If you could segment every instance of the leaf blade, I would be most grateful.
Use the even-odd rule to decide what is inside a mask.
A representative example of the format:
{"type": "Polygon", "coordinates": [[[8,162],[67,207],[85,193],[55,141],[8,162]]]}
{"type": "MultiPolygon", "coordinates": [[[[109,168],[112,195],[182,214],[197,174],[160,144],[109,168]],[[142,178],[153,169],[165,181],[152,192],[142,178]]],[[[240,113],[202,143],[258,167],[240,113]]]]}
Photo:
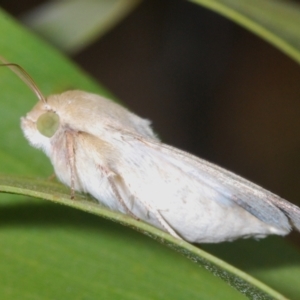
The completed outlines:
{"type": "Polygon", "coordinates": [[[297,3],[293,3],[289,1],[278,1],[274,0],[266,1],[252,0],[254,1],[240,0],[189,0],[194,3],[203,6],[216,12],[229,19],[250,31],[267,41],[293,59],[299,63],[300,61],[300,7],[297,3]]]}
{"type": "Polygon", "coordinates": [[[286,299],[274,290],[245,273],[229,265],[223,261],[184,241],[176,239],[168,234],[157,229],[143,222],[134,219],[126,215],[111,211],[105,208],[97,203],[89,201],[83,196],[78,194],[75,200],[71,200],[67,189],[61,185],[56,183],[48,183],[43,180],[39,180],[30,178],[23,178],[3,176],[0,175],[0,192],[15,193],[40,198],[73,207],[105,218],[129,227],[133,228],[175,250],[223,280],[236,289],[247,296],[251,299],[258,296],[262,299],[286,299]]]}

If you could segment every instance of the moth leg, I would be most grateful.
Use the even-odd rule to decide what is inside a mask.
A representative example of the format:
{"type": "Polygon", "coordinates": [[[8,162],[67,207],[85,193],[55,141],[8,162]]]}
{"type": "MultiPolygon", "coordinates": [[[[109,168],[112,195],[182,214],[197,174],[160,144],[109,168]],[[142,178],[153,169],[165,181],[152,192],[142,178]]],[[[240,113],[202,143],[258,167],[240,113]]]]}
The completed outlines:
{"type": "Polygon", "coordinates": [[[116,175],[113,171],[111,171],[105,167],[100,165],[98,165],[98,168],[101,169],[102,172],[106,174],[107,179],[109,183],[116,198],[122,206],[127,214],[134,218],[134,219],[139,220],[139,218],[131,212],[131,211],[128,207],[120,194],[116,185],[114,181],[116,176],[118,177],[120,176],[116,175]],[[115,178],[112,178],[113,177],[115,178]]]}
{"type": "Polygon", "coordinates": [[[134,214],[132,212],[127,206],[120,194],[114,181],[110,176],[108,176],[108,180],[115,195],[117,199],[123,207],[125,209],[126,213],[132,217],[137,220],[139,220],[139,218],[134,214]]]}
{"type": "MultiPolygon", "coordinates": [[[[152,207],[152,206],[140,199],[138,199],[146,208],[147,211],[152,212],[166,232],[167,232],[174,237],[178,238],[178,239],[182,240],[182,239],[175,231],[170,225],[163,217],[158,210],[152,207]]],[[[114,181],[116,178],[119,182],[119,186],[120,185],[125,189],[126,189],[126,185],[124,183],[121,176],[117,175],[115,175],[114,180],[110,177],[108,177],[108,179],[115,194],[117,198],[120,202],[126,211],[127,212],[136,219],[138,220],[138,219],[130,210],[122,198],[114,181]]]]}
{"type": "Polygon", "coordinates": [[[70,186],[71,192],[71,199],[74,199],[75,197],[75,176],[76,172],[75,161],[75,154],[74,141],[72,133],[68,131],[65,132],[66,136],[67,159],[69,162],[70,170],[71,182],[70,186]]]}
{"type": "Polygon", "coordinates": [[[182,239],[175,231],[171,226],[163,217],[159,211],[159,210],[156,209],[152,207],[147,203],[146,203],[140,199],[138,200],[151,212],[152,212],[157,219],[158,221],[165,230],[167,232],[174,237],[178,239],[182,240],[182,239]]]}

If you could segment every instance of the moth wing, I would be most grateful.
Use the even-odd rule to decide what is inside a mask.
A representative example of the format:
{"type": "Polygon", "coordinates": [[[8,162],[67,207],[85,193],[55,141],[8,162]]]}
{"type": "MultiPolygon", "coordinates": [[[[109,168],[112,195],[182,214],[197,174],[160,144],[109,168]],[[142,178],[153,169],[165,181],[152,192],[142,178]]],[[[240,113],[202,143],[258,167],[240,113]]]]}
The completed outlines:
{"type": "Polygon", "coordinates": [[[167,145],[161,145],[161,151],[165,153],[170,153],[179,159],[172,163],[180,165],[180,167],[188,169],[186,171],[196,176],[204,183],[212,187],[229,200],[237,204],[262,221],[275,227],[288,228],[290,227],[289,222],[300,231],[300,209],[295,205],[259,186],[227,170],[209,162],[167,145]]]}
{"type": "Polygon", "coordinates": [[[289,217],[292,223],[299,229],[299,209],[288,202],[250,182],[228,171],[185,152],[161,143],[155,140],[142,137],[120,129],[111,129],[110,134],[106,136],[105,140],[87,133],[80,133],[81,138],[77,138],[76,152],[80,153],[82,165],[75,166],[81,170],[81,179],[85,184],[84,190],[90,193],[97,199],[113,209],[127,213],[122,202],[133,215],[169,232],[173,229],[187,240],[194,242],[217,242],[235,239],[239,237],[252,236],[262,237],[269,233],[286,234],[290,231],[289,217]],[[85,164],[89,165],[89,169],[94,171],[86,171],[85,164]]]}
{"type": "Polygon", "coordinates": [[[139,139],[131,136],[127,140],[134,148],[139,149],[144,153],[150,152],[154,160],[159,164],[163,162],[166,164],[170,164],[179,169],[183,176],[187,176],[193,178],[201,184],[210,187],[218,193],[221,197],[213,197],[211,201],[228,201],[241,207],[254,216],[263,222],[284,230],[288,232],[290,229],[290,223],[300,231],[300,209],[295,205],[251,182],[229,171],[207,161],[199,158],[186,152],[159,142],[152,140],[139,139]]]}

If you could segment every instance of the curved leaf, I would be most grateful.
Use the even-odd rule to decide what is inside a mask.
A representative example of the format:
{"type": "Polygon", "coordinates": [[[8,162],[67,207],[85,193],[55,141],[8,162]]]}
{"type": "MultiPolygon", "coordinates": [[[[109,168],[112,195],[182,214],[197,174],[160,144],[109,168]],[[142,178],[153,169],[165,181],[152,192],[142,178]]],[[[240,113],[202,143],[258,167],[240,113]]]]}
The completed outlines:
{"type": "Polygon", "coordinates": [[[145,223],[134,219],[125,215],[111,211],[94,202],[90,201],[81,195],[77,195],[76,200],[71,200],[67,189],[61,185],[56,183],[47,182],[30,178],[25,178],[11,177],[7,176],[0,176],[0,191],[3,192],[20,194],[44,199],[48,200],[76,208],[101,216],[118,223],[126,225],[140,231],[158,241],[179,252],[205,269],[208,270],[228,283],[247,296],[251,299],[284,299],[284,297],[275,291],[243,272],[234,268],[223,261],[184,241],[176,239],[168,234],[157,229],[145,223]]]}
{"type": "Polygon", "coordinates": [[[271,0],[267,1],[255,0],[247,1],[249,0],[189,0],[214,11],[233,21],[269,42],[295,60],[299,63],[300,61],[300,4],[290,1],[271,0]]]}
{"type": "MultiPolygon", "coordinates": [[[[20,298],[25,299],[61,298],[68,299],[93,299],[98,296],[117,297],[121,295],[123,299],[140,299],[191,298],[238,299],[244,297],[202,269],[198,268],[147,239],[128,230],[102,222],[96,218],[59,207],[32,205],[33,201],[3,194],[0,197],[2,229],[0,230],[2,246],[0,252],[3,258],[1,264],[0,294],[2,299],[20,298]]],[[[14,177],[2,176],[1,187],[3,192],[18,193],[57,201],[125,223],[148,234],[185,255],[228,282],[248,297],[259,299],[284,299],[281,295],[251,277],[187,243],[175,240],[171,237],[146,224],[132,220],[128,217],[110,212],[84,199],[76,202],[69,200],[67,190],[60,185],[51,182],[14,177]]],[[[18,63],[30,73],[45,94],[57,93],[67,89],[75,88],[106,94],[105,90],[101,88],[53,49],[33,37],[6,16],[0,14],[0,28],[6,28],[0,40],[0,54],[10,61],[18,63]]],[[[0,124],[2,140],[0,147],[0,173],[47,177],[52,171],[50,164],[43,154],[31,148],[22,136],[19,126],[19,117],[25,114],[36,101],[32,92],[9,70],[4,68],[0,70],[1,111],[0,124]]]]}
{"type": "MultiPolygon", "coordinates": [[[[0,239],[1,243],[0,254],[2,258],[0,262],[0,294],[2,299],[94,299],[99,297],[125,299],[164,299],[169,298],[180,299],[185,298],[198,299],[200,294],[203,298],[227,299],[240,299],[245,298],[222,281],[172,252],[122,226],[115,226],[91,215],[78,212],[58,206],[43,205],[30,200],[7,194],[0,193],[1,221],[0,239]]],[[[0,40],[0,54],[8,60],[20,64],[36,81],[41,90],[46,95],[60,92],[67,89],[76,88],[103,94],[108,94],[105,90],[97,85],[76,67],[71,64],[55,50],[36,39],[28,32],[13,22],[7,15],[0,13],[0,27],[3,33],[0,40]]],[[[29,146],[20,129],[20,116],[24,115],[37,101],[31,91],[8,68],[0,68],[1,109],[0,114],[1,142],[0,147],[0,173],[15,174],[47,178],[52,172],[52,167],[43,154],[29,146]]],[[[5,178],[16,188],[18,193],[24,193],[24,186],[30,186],[33,192],[39,186],[43,193],[38,196],[52,195],[52,199],[64,199],[70,201],[66,196],[68,191],[55,183],[22,179],[13,178],[6,175],[5,178]]],[[[1,187],[7,191],[8,181],[1,187]]],[[[88,202],[84,206],[94,205],[88,202]]]]}
{"type": "Polygon", "coordinates": [[[71,1],[53,1],[41,4],[39,7],[25,15],[22,19],[26,24],[36,32],[50,41],[59,48],[70,53],[75,53],[85,47],[97,38],[103,35],[119,22],[140,3],[140,0],[100,0],[96,1],[92,0],[73,0],[71,1]]]}

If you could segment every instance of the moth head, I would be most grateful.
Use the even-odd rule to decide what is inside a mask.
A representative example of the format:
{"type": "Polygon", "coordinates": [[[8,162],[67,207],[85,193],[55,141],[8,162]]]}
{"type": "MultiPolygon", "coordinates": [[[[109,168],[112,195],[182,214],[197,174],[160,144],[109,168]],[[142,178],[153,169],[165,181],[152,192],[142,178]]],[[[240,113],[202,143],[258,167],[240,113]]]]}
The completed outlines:
{"type": "Polygon", "coordinates": [[[47,102],[47,100],[39,89],[34,81],[31,77],[22,67],[17,64],[8,62],[0,56],[0,60],[4,63],[0,65],[8,67],[21,78],[22,81],[34,92],[37,97],[39,101],[29,113],[25,117],[21,118],[21,126],[25,136],[33,146],[44,149],[48,147],[49,142],[49,138],[53,137],[57,131],[60,125],[60,119],[57,113],[51,108],[47,102]]]}
{"type": "Polygon", "coordinates": [[[58,114],[54,111],[48,107],[48,105],[40,101],[26,114],[26,116],[21,118],[21,127],[25,136],[32,146],[44,150],[47,154],[50,153],[51,143],[52,140],[59,129],[60,125],[60,118],[58,114]]]}

